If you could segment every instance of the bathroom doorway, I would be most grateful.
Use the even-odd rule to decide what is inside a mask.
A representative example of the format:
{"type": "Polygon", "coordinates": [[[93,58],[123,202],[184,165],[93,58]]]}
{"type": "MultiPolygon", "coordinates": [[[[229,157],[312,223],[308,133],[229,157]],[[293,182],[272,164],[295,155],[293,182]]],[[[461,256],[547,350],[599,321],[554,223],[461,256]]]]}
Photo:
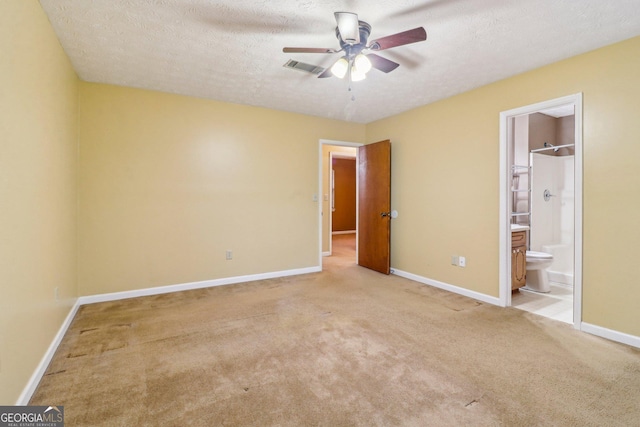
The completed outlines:
{"type": "MultiPolygon", "coordinates": [[[[572,324],[579,330],[581,320],[582,266],[582,94],[578,94],[503,112],[500,117],[501,145],[500,250],[500,300],[502,305],[511,306],[572,324]],[[512,247],[512,232],[525,239],[520,245],[526,246],[526,284],[512,276],[513,251],[521,251],[520,247],[512,247]]],[[[513,269],[517,276],[523,269],[516,265],[513,269]]]]}

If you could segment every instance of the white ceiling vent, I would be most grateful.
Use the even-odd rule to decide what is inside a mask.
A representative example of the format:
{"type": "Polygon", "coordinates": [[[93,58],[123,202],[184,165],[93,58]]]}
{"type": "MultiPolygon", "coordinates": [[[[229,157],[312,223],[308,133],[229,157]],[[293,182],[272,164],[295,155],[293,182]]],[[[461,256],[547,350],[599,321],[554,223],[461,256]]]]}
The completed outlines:
{"type": "Polygon", "coordinates": [[[325,68],[302,62],[297,61],[290,59],[283,66],[287,68],[298,70],[310,73],[316,75],[318,75],[325,71],[325,68]]]}

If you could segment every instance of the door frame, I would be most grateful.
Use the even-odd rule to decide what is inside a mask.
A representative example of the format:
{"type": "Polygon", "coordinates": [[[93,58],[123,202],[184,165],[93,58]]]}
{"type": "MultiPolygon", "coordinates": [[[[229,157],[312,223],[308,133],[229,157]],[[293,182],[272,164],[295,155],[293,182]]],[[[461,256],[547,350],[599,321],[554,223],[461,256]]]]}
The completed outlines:
{"type": "Polygon", "coordinates": [[[582,313],[583,229],[583,97],[582,93],[575,94],[509,110],[500,113],[500,188],[499,243],[499,297],[500,305],[504,307],[511,306],[511,236],[510,219],[511,215],[509,202],[510,198],[510,161],[512,150],[510,145],[511,119],[518,116],[532,114],[541,110],[573,104],[575,117],[574,194],[575,198],[574,211],[574,286],[573,309],[573,324],[575,329],[581,330],[582,313]]]}
{"type": "MultiPolygon", "coordinates": [[[[318,250],[318,265],[322,271],[323,259],[323,249],[322,245],[323,241],[323,203],[324,199],[323,194],[323,175],[325,171],[323,171],[323,145],[329,145],[356,148],[356,155],[355,153],[356,165],[358,160],[358,152],[357,148],[366,144],[360,143],[334,140],[320,139],[318,146],[318,191],[314,198],[318,203],[318,233],[319,237],[318,250]]],[[[357,245],[358,233],[358,229],[357,224],[359,212],[358,193],[358,172],[356,168],[356,262],[357,264],[358,249],[357,245]]],[[[329,250],[331,253],[331,238],[329,241],[329,250]]],[[[331,226],[331,216],[329,216],[329,227],[331,226]]],[[[331,180],[330,175],[328,180],[331,180]]],[[[329,229],[329,236],[331,230],[329,229]]]]}

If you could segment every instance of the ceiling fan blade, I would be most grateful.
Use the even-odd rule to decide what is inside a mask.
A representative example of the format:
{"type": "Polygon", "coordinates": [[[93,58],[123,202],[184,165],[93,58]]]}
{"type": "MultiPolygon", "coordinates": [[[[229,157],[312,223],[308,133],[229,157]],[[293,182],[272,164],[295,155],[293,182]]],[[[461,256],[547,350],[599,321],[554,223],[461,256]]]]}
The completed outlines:
{"type": "Polygon", "coordinates": [[[369,49],[377,51],[405,45],[426,40],[427,36],[426,31],[422,26],[414,29],[388,36],[372,41],[369,46],[369,49]]]}
{"type": "Polygon", "coordinates": [[[334,14],[337,24],[340,36],[345,43],[352,45],[360,43],[359,26],[359,22],[357,14],[348,12],[335,12],[334,14]]]}
{"type": "Polygon", "coordinates": [[[287,47],[283,48],[283,53],[327,53],[327,54],[339,52],[337,50],[330,48],[314,48],[294,47],[287,47]]]}
{"type": "Polygon", "coordinates": [[[384,72],[388,73],[396,69],[400,64],[382,57],[375,54],[366,54],[367,58],[370,60],[372,67],[384,72]]]}

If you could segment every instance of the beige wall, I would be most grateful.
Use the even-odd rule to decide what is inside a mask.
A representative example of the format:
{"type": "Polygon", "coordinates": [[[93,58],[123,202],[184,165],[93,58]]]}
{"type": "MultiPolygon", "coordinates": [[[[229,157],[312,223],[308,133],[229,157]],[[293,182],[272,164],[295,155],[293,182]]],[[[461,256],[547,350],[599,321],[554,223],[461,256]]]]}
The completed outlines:
{"type": "Polygon", "coordinates": [[[37,1],[1,0],[0,8],[0,228],[0,405],[14,405],[64,320],[76,298],[76,220],[77,92],[78,80],[37,1]],[[55,300],[55,287],[59,288],[59,301],[55,300]]]}
{"type": "Polygon", "coordinates": [[[320,139],[364,141],[364,125],[194,98],[106,85],[82,83],[80,93],[80,140],[79,287],[81,296],[318,266],[318,204],[312,200],[318,189],[318,145],[320,139]],[[233,260],[225,261],[225,250],[233,250],[233,260]]]}
{"type": "Polygon", "coordinates": [[[583,321],[640,337],[640,288],[637,284],[637,261],[640,236],[640,216],[635,214],[640,208],[640,121],[636,119],[640,106],[640,54],[639,37],[563,61],[386,119],[367,125],[367,142],[390,138],[393,145],[392,203],[401,215],[392,225],[392,267],[497,297],[499,293],[498,277],[499,139],[499,112],[579,92],[584,93],[584,242],[583,321]],[[467,268],[450,266],[452,254],[467,256],[467,268]],[[462,118],[466,126],[458,126],[462,118]]]}
{"type": "Polygon", "coordinates": [[[392,231],[392,259],[393,267],[490,295],[498,296],[498,116],[501,111],[578,92],[584,92],[584,321],[640,337],[640,287],[635,285],[640,221],[635,213],[640,207],[640,121],[635,117],[639,109],[640,37],[583,55],[365,126],[275,111],[146,91],[79,82],[37,1],[5,0],[0,2],[0,91],[0,184],[2,237],[0,247],[0,404],[14,404],[78,295],[89,295],[318,265],[317,203],[311,200],[318,187],[318,139],[373,142],[391,137],[393,144],[393,207],[400,212],[392,231]],[[451,254],[467,256],[467,268],[449,265],[451,254]],[[234,260],[224,261],[226,249],[234,250],[234,260]],[[61,300],[53,298],[57,286],[61,300]]]}

